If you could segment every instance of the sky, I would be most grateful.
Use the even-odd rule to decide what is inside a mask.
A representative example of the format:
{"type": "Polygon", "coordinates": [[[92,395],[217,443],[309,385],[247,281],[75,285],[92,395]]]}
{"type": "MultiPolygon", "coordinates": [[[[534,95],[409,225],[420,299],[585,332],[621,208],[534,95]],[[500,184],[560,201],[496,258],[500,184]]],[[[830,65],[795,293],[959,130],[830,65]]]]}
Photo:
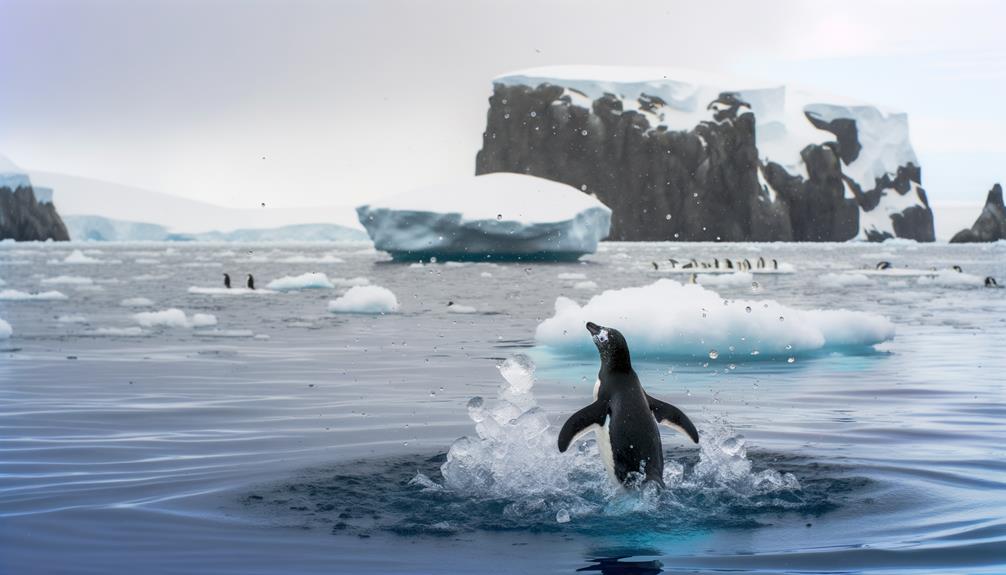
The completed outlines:
{"type": "Polygon", "coordinates": [[[922,165],[923,183],[932,201],[981,203],[992,183],[1006,178],[1006,45],[1000,38],[1006,3],[991,1],[758,1],[676,2],[417,0],[281,1],[275,0],[0,0],[0,152],[25,168],[78,175],[155,190],[230,207],[356,205],[378,197],[473,174],[494,77],[508,71],[540,65],[586,64],[684,67],[802,86],[873,102],[908,112],[912,142],[922,165]]]}

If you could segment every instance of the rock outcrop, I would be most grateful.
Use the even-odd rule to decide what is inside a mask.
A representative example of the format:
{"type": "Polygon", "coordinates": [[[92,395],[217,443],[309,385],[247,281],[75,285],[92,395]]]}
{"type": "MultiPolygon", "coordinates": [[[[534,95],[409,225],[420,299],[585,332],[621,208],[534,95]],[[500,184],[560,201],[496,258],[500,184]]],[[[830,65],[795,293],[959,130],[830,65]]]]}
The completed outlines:
{"type": "Polygon", "coordinates": [[[612,209],[611,240],[743,241],[844,241],[856,238],[877,241],[894,237],[934,241],[933,217],[921,184],[921,171],[907,138],[907,116],[859,104],[838,105],[783,87],[731,89],[728,81],[699,78],[684,72],[565,67],[531,70],[496,78],[482,146],[476,161],[476,173],[511,172],[530,174],[562,182],[595,196],[612,209]]]}
{"type": "Polygon", "coordinates": [[[986,202],[981,213],[971,228],[962,230],[953,236],[950,242],[955,243],[991,242],[1006,239],[1006,206],[1004,206],[1003,191],[1000,184],[996,183],[988,193],[986,202]]]}
{"type": "Polygon", "coordinates": [[[29,177],[3,156],[0,156],[0,240],[12,239],[16,241],[66,241],[70,239],[65,225],[52,202],[53,193],[51,189],[33,186],[29,177]]]}

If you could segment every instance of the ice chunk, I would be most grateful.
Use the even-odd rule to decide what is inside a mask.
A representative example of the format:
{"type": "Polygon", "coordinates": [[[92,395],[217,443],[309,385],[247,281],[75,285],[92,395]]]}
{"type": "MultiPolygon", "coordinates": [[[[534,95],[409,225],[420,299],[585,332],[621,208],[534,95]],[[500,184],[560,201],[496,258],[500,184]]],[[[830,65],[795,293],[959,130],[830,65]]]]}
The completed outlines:
{"type": "Polygon", "coordinates": [[[395,295],[389,290],[383,287],[374,285],[353,286],[342,296],[335,300],[330,301],[328,307],[329,311],[337,313],[349,313],[380,314],[396,312],[399,308],[399,304],[395,295]]]}
{"type": "Polygon", "coordinates": [[[388,252],[396,259],[412,260],[423,259],[522,259],[571,260],[596,251],[598,242],[608,235],[611,211],[596,199],[568,185],[524,174],[494,173],[474,177],[397,196],[357,208],[359,220],[367,230],[377,249],[388,252]]]}
{"type": "Polygon", "coordinates": [[[849,286],[854,286],[869,285],[873,283],[868,276],[861,273],[828,273],[818,277],[817,281],[821,286],[828,287],[839,288],[849,286]]]}
{"type": "Polygon", "coordinates": [[[62,260],[49,260],[48,264],[91,264],[114,263],[122,263],[118,260],[105,260],[89,256],[79,249],[78,250],[74,250],[62,260]]]}
{"type": "Polygon", "coordinates": [[[789,308],[774,301],[724,300],[717,293],[697,285],[662,279],[650,285],[607,291],[595,296],[583,307],[564,296],[555,301],[555,315],[541,323],[536,330],[536,339],[539,344],[570,353],[597,354],[584,326],[589,321],[619,329],[626,337],[634,354],[661,357],[707,357],[710,349],[720,350],[720,359],[735,356],[772,358],[814,353],[829,349],[865,348],[894,338],[894,326],[887,318],[871,313],[841,310],[801,310],[789,308]]]}
{"type": "Polygon", "coordinates": [[[63,275],[54,277],[42,279],[40,283],[44,285],[88,285],[93,284],[93,280],[89,277],[73,276],[63,275]]]}
{"type": "Polygon", "coordinates": [[[68,315],[62,315],[58,316],[56,321],[59,323],[87,323],[88,321],[86,317],[82,315],[76,314],[72,314],[68,315]]]}
{"type": "Polygon", "coordinates": [[[574,289],[581,290],[595,290],[599,287],[597,285],[594,281],[582,281],[574,283],[574,289]]]}
{"type": "Polygon", "coordinates": [[[582,273],[577,273],[566,272],[557,274],[557,278],[561,280],[586,280],[586,275],[582,273]]]}
{"type": "Polygon", "coordinates": [[[48,300],[64,300],[68,299],[66,295],[58,291],[50,291],[31,293],[15,290],[0,290],[0,300],[13,301],[48,300]]]}
{"type": "Polygon", "coordinates": [[[13,332],[12,326],[6,321],[2,318],[0,318],[0,340],[8,339],[12,336],[13,332]]]}
{"type": "Polygon", "coordinates": [[[944,287],[956,287],[971,288],[984,287],[984,278],[979,276],[966,273],[957,272],[953,270],[944,270],[931,275],[918,277],[917,281],[919,285],[930,285],[944,287]]]}
{"type": "Polygon", "coordinates": [[[216,325],[217,322],[216,317],[211,314],[194,314],[191,318],[187,316],[185,312],[176,308],[152,312],[143,312],[134,314],[133,319],[143,327],[167,327],[186,328],[216,325]]]}
{"type": "Polygon", "coordinates": [[[149,299],[142,297],[135,297],[133,298],[128,298],[124,299],[120,302],[120,306],[127,307],[144,307],[151,306],[155,303],[149,299]]]}
{"type": "Polygon", "coordinates": [[[145,333],[140,327],[100,327],[87,333],[88,335],[103,336],[114,336],[133,337],[142,335],[145,333]]]}
{"type": "Polygon", "coordinates": [[[473,307],[459,304],[452,304],[447,307],[447,311],[450,313],[463,314],[472,314],[477,313],[477,309],[473,307]]]}
{"type": "Polygon", "coordinates": [[[720,274],[709,274],[699,273],[696,281],[703,285],[728,286],[751,286],[754,280],[753,275],[749,272],[742,271],[720,274]]]}
{"type": "Polygon", "coordinates": [[[365,286],[370,284],[370,280],[365,277],[355,277],[353,278],[332,278],[331,283],[337,287],[344,287],[365,286]]]}
{"type": "Polygon", "coordinates": [[[310,272],[295,276],[286,276],[273,280],[267,284],[266,288],[277,291],[290,291],[306,289],[330,289],[335,287],[325,273],[315,272],[310,272]]]}
{"type": "Polygon", "coordinates": [[[249,295],[259,295],[274,294],[278,292],[268,289],[254,289],[235,287],[236,288],[216,287],[210,287],[192,286],[187,289],[189,294],[200,295],[226,295],[230,296],[249,295]]]}

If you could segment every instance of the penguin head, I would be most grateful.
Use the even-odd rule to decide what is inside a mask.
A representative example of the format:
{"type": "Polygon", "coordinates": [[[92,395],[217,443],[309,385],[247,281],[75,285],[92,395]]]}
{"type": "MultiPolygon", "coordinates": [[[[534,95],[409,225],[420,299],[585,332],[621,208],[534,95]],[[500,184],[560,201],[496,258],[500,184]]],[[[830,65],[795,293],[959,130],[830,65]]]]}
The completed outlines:
{"type": "Polygon", "coordinates": [[[627,342],[622,334],[616,329],[603,326],[587,321],[586,327],[592,338],[602,360],[602,368],[605,364],[609,369],[630,368],[631,366],[627,342]]]}

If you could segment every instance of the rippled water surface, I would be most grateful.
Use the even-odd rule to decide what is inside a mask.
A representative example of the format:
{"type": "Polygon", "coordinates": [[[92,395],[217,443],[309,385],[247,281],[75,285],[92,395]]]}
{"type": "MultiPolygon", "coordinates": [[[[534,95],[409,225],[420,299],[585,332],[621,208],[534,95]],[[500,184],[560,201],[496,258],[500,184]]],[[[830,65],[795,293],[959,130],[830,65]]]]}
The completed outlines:
{"type": "Polygon", "coordinates": [[[0,573],[504,573],[905,572],[1002,573],[1006,567],[1006,291],[891,274],[841,284],[829,275],[889,261],[897,268],[942,269],[958,264],[969,274],[1006,279],[1006,245],[715,245],[610,243],[578,264],[394,264],[365,244],[0,244],[0,290],[60,291],[66,300],[0,300],[0,316],[13,326],[15,336],[0,343],[0,573]],[[796,273],[756,276],[759,283],[709,286],[725,298],[770,299],[797,309],[846,309],[880,313],[896,323],[896,337],[874,350],[743,361],[708,357],[635,361],[645,388],[688,412],[703,436],[700,446],[665,431],[667,490],[620,491],[609,486],[590,436],[562,456],[553,448],[559,425],[590,400],[598,359],[566,356],[535,346],[534,331],[561,294],[583,303],[601,290],[648,284],[668,275],[668,258],[761,257],[791,264],[796,273]],[[239,286],[253,272],[260,287],[281,276],[317,271],[341,279],[364,277],[397,293],[402,311],[385,316],[331,314],[326,304],[347,288],[247,294],[190,293],[189,287],[217,287],[225,270],[239,286]],[[216,326],[140,326],[133,313],[169,309],[216,316],[216,326]]]}

